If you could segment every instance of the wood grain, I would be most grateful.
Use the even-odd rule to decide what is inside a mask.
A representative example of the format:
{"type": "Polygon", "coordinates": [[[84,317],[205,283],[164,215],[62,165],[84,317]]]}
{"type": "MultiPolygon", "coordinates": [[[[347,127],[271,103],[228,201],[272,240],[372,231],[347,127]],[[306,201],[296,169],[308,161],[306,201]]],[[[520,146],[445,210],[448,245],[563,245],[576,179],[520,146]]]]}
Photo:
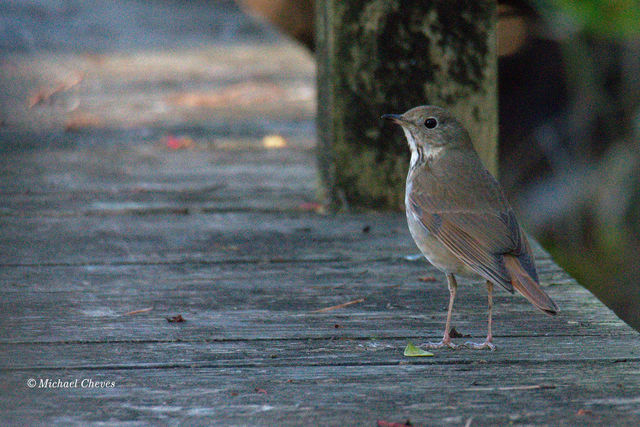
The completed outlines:
{"type": "MultiPolygon", "coordinates": [[[[565,273],[536,244],[534,250],[542,283],[562,312],[553,319],[536,312],[524,298],[496,291],[494,325],[496,352],[436,351],[433,358],[404,358],[405,344],[438,339],[442,333],[448,297],[444,276],[422,260],[408,261],[417,251],[409,235],[403,215],[362,212],[331,216],[317,213],[314,106],[307,98],[226,108],[210,104],[155,112],[146,108],[177,93],[200,92],[208,98],[217,87],[228,97],[231,89],[244,93],[243,82],[288,93],[313,84],[313,61],[296,47],[275,36],[264,42],[257,35],[268,31],[229,9],[218,17],[219,8],[234,8],[232,1],[191,8],[167,2],[157,12],[168,9],[185,23],[198,22],[209,7],[212,25],[227,20],[231,29],[246,28],[250,39],[164,53],[155,51],[111,52],[90,37],[82,42],[99,51],[95,56],[74,52],[64,43],[62,51],[4,52],[0,96],[5,120],[0,127],[0,414],[2,425],[60,425],[115,424],[150,425],[375,425],[378,420],[426,425],[538,424],[543,425],[637,425],[640,420],[640,341],[633,331],[565,273]],[[87,70],[81,82],[28,110],[14,99],[28,99],[29,90],[76,68],[87,70]],[[78,112],[101,117],[102,123],[87,121],[82,129],[63,130],[68,113],[62,108],[76,97],[80,100],[78,112]],[[112,382],[114,387],[38,388],[44,380],[112,382]],[[192,138],[191,148],[171,150],[163,140],[169,135],[192,138]],[[272,132],[286,139],[286,147],[267,149],[261,139],[272,132]],[[314,311],[362,299],[359,303],[326,312],[314,311]],[[171,324],[166,318],[181,315],[185,321],[171,324]]],[[[480,341],[486,329],[486,292],[483,284],[461,280],[452,323],[460,333],[480,341]]],[[[102,19],[103,2],[73,2],[75,9],[43,15],[44,29],[69,32],[69,17],[101,27],[112,25],[102,19]]],[[[118,3],[128,17],[142,3],[118,3]]],[[[16,3],[14,13],[32,13],[16,3]]],[[[165,31],[147,27],[149,34],[165,31]]]]}

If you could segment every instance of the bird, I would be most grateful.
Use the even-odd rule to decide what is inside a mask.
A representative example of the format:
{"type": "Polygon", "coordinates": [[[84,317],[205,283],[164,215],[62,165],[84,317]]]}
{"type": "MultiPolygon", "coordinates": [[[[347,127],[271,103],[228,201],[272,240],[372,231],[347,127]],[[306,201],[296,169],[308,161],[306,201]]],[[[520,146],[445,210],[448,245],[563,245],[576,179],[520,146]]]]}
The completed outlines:
{"type": "Polygon", "coordinates": [[[549,315],[557,315],[558,307],[540,285],[530,244],[499,184],[483,165],[472,144],[469,134],[457,119],[445,109],[437,106],[426,105],[413,108],[402,114],[383,114],[383,118],[401,126],[408,143],[411,154],[404,201],[409,231],[420,251],[430,263],[445,274],[450,295],[444,334],[441,341],[423,345],[430,349],[447,347],[453,349],[460,347],[451,341],[450,327],[453,308],[458,286],[456,276],[485,280],[488,293],[488,333],[483,343],[466,342],[463,346],[468,348],[495,350],[492,333],[493,285],[499,285],[511,293],[516,290],[538,309],[549,315]]]}

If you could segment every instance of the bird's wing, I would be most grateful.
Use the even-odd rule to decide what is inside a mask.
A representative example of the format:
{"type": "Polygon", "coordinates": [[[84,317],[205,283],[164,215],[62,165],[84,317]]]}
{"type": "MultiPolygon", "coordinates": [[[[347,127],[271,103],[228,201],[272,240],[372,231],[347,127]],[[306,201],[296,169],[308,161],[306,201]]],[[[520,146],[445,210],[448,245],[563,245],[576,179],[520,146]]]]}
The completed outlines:
{"type": "Polygon", "coordinates": [[[511,275],[507,271],[504,263],[503,254],[510,254],[518,257],[526,271],[532,271],[531,277],[538,280],[528,244],[512,210],[509,206],[495,181],[484,168],[469,167],[468,160],[464,159],[461,165],[455,158],[446,160],[454,164],[441,164],[413,174],[411,186],[407,199],[411,212],[417,217],[424,227],[458,258],[484,278],[501,285],[512,293],[511,275]],[[461,172],[453,186],[450,179],[446,179],[450,174],[442,174],[444,168],[461,172]],[[472,176],[465,172],[470,170],[482,171],[472,176]]]}

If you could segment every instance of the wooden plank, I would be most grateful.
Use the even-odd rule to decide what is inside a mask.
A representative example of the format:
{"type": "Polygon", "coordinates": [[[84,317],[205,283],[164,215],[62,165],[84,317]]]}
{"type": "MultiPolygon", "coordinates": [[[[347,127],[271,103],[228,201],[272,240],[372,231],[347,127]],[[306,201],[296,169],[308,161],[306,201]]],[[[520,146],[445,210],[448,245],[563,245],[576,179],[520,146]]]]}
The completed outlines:
{"type": "Polygon", "coordinates": [[[191,48],[180,55],[164,52],[106,53],[46,53],[36,56],[12,53],[6,54],[0,68],[0,103],[6,116],[5,131],[20,130],[57,131],[100,128],[139,128],[161,126],[207,125],[211,123],[226,124],[252,117],[276,123],[313,120],[315,110],[314,65],[311,57],[291,44],[264,44],[191,48]],[[38,94],[46,99],[36,102],[38,94]],[[52,93],[61,84],[64,89],[52,93]]]}
{"type": "Polygon", "coordinates": [[[332,336],[290,339],[258,339],[210,340],[118,341],[103,343],[58,343],[0,344],[6,359],[0,367],[7,371],[23,371],[85,369],[144,369],[262,367],[269,368],[293,366],[383,366],[408,364],[443,365],[460,365],[486,362],[495,365],[513,365],[517,363],[558,363],[603,361],[603,363],[640,362],[640,344],[628,334],[619,336],[576,336],[569,339],[560,339],[556,336],[514,337],[499,337],[500,348],[494,353],[466,350],[453,351],[447,350],[434,351],[435,357],[408,359],[402,355],[408,339],[420,343],[435,336],[409,336],[401,338],[371,337],[359,338],[336,334],[332,336]],[[602,354],[602,346],[610,348],[606,355],[602,354]],[[54,359],[50,358],[52,353],[60,355],[54,359]],[[628,345],[622,345],[622,341],[630,341],[628,345]]]}
{"type": "MultiPolygon", "coordinates": [[[[404,215],[396,213],[359,215],[327,216],[296,212],[285,213],[253,212],[221,212],[209,214],[177,215],[166,214],[152,215],[128,215],[73,217],[0,217],[0,245],[6,249],[0,255],[0,265],[65,265],[242,261],[249,262],[283,262],[289,260],[359,260],[396,259],[417,252],[409,235],[404,215]]],[[[538,248],[538,256],[548,258],[547,254],[538,248]]]]}
{"type": "Polygon", "coordinates": [[[103,421],[138,424],[301,425],[339,425],[350,424],[375,425],[377,420],[403,422],[409,419],[413,425],[462,425],[472,420],[472,424],[483,425],[564,423],[568,425],[637,425],[639,419],[640,379],[638,362],[573,361],[550,363],[492,363],[488,361],[469,364],[449,364],[435,365],[409,361],[399,364],[393,360],[386,366],[375,365],[259,367],[144,369],[54,370],[3,372],[0,376],[4,391],[0,406],[5,422],[20,424],[41,423],[84,424],[103,421]],[[25,384],[30,378],[36,379],[114,381],[114,388],[29,389],[25,384]]]}
{"type": "MultiPolygon", "coordinates": [[[[3,320],[0,341],[5,343],[52,342],[98,342],[152,340],[231,340],[329,338],[337,336],[361,338],[380,337],[409,337],[413,339],[436,339],[443,333],[446,298],[441,286],[429,289],[415,286],[406,292],[347,291],[333,297],[299,289],[282,290],[279,294],[253,290],[260,294],[243,303],[242,295],[251,295],[250,291],[238,292],[225,298],[226,287],[214,287],[206,292],[162,292],[136,296],[124,294],[127,298],[93,293],[76,301],[68,302],[69,294],[45,294],[29,296],[29,301],[14,308],[6,303],[1,304],[5,312],[14,312],[14,316],[3,320]],[[310,311],[361,298],[366,299],[359,308],[321,315],[310,311]],[[189,321],[178,328],[164,319],[177,313],[189,321]],[[151,308],[149,313],[127,316],[127,312],[151,308]],[[290,294],[290,299],[282,296],[282,292],[290,294]],[[58,309],[46,311],[50,306],[58,309]]],[[[536,312],[520,297],[503,296],[496,298],[495,333],[497,337],[557,336],[558,342],[569,341],[580,336],[601,336],[604,329],[609,336],[631,334],[632,330],[601,309],[585,309],[581,307],[588,296],[565,291],[552,293],[566,309],[560,317],[548,318],[536,312]]],[[[484,300],[478,291],[469,289],[459,301],[453,322],[458,331],[478,338],[487,333],[484,300]]]]}
{"type": "Polygon", "coordinates": [[[181,215],[155,215],[151,218],[137,215],[124,215],[100,217],[1,217],[0,222],[3,232],[0,236],[0,245],[6,249],[0,255],[0,264],[27,264],[42,265],[53,264],[136,263],[163,262],[253,260],[254,262],[314,259],[321,260],[340,258],[348,259],[402,256],[415,251],[407,231],[405,220],[399,215],[345,216],[343,220],[337,220],[333,217],[294,213],[290,214],[226,212],[228,213],[181,215]],[[406,239],[397,239],[398,233],[404,233],[406,239]],[[364,232],[368,225],[370,232],[364,232]]]}
{"type": "MultiPolygon", "coordinates": [[[[159,264],[151,265],[56,267],[12,267],[3,269],[0,278],[5,285],[0,293],[0,308],[14,315],[0,318],[0,343],[114,342],[202,340],[329,339],[335,337],[367,339],[371,337],[392,338],[409,337],[416,340],[435,339],[441,334],[448,296],[443,277],[425,264],[396,260],[358,262],[286,263],[159,264]],[[320,313],[312,313],[319,309],[363,298],[363,302],[344,309],[320,313]],[[180,313],[188,322],[178,325],[168,323],[164,318],[180,313]],[[419,277],[434,276],[435,283],[420,282],[419,277]],[[126,313],[147,308],[151,311],[132,315],[126,313]],[[22,295],[21,304],[16,306],[13,301],[22,295]]],[[[555,276],[562,283],[549,287],[549,292],[562,308],[561,315],[551,318],[536,312],[524,298],[499,291],[496,295],[495,332],[497,337],[554,336],[567,343],[580,336],[601,336],[603,331],[612,336],[632,334],[632,330],[599,304],[593,303],[588,292],[576,286],[555,267],[556,271],[541,269],[542,281],[555,276]]],[[[486,292],[479,283],[463,281],[453,323],[461,333],[481,337],[485,332],[486,292]]]]}
{"type": "Polygon", "coordinates": [[[166,136],[159,136],[134,142],[127,146],[111,146],[96,148],[86,146],[61,149],[49,149],[25,155],[21,152],[2,157],[0,177],[4,183],[0,191],[0,215],[5,216],[34,216],[97,215],[167,213],[212,212],[231,210],[295,210],[305,203],[314,201],[316,196],[313,181],[316,171],[308,166],[313,158],[309,140],[288,139],[289,147],[281,149],[265,149],[259,139],[235,140],[236,147],[216,147],[222,144],[231,144],[211,136],[206,140],[196,140],[193,149],[170,151],[163,142],[166,136]]]}

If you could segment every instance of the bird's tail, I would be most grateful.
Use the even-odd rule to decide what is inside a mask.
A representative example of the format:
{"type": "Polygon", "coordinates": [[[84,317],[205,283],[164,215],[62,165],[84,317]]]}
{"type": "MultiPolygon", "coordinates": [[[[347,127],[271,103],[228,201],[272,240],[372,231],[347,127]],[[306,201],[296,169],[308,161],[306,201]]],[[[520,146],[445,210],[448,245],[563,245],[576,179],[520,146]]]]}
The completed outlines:
{"type": "Polygon", "coordinates": [[[504,255],[505,266],[512,278],[511,282],[514,288],[518,291],[536,307],[545,313],[551,315],[557,314],[558,310],[557,306],[534,279],[524,270],[517,257],[510,255],[504,255]]]}

